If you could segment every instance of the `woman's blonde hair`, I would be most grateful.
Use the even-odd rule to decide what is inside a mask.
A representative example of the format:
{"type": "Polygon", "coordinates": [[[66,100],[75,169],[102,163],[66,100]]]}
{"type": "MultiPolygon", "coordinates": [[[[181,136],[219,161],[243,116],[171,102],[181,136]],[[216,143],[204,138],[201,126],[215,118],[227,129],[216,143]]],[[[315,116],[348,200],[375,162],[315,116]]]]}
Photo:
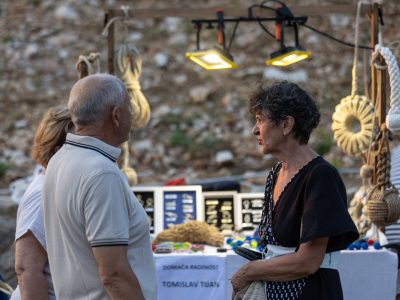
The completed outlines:
{"type": "Polygon", "coordinates": [[[46,111],[42,118],[36,131],[32,152],[32,157],[41,165],[46,168],[50,159],[60,147],[64,144],[67,134],[73,126],[68,108],[66,107],[52,107],[46,111]]]}

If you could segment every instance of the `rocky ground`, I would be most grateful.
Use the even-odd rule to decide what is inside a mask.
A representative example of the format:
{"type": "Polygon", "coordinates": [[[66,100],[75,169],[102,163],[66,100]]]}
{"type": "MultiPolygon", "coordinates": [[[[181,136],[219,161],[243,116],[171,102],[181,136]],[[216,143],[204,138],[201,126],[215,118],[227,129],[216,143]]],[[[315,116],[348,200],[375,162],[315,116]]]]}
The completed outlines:
{"type": "MultiPolygon", "coordinates": [[[[127,37],[142,52],[143,72],[140,80],[143,92],[151,106],[152,116],[148,126],[133,132],[130,147],[131,164],[136,169],[141,184],[160,184],[179,177],[186,177],[189,182],[234,175],[245,175],[244,188],[250,191],[259,188],[265,180],[261,174],[273,163],[272,158],[262,156],[251,133],[252,119],[246,108],[246,98],[251,89],[261,80],[270,81],[286,78],[295,81],[310,91],[320,104],[322,115],[321,125],[310,140],[314,148],[343,171],[356,170],[362,165],[360,159],[344,155],[334,143],[330,128],[332,112],[342,97],[350,94],[353,50],[303,28],[299,31],[301,44],[313,52],[313,59],[284,69],[265,67],[264,61],[272,51],[277,50],[278,44],[255,24],[240,24],[231,49],[239,68],[233,71],[205,72],[185,59],[184,53],[195,48],[195,32],[188,18],[163,18],[131,19],[127,37]]],[[[66,102],[70,88],[77,78],[75,64],[79,55],[100,51],[103,71],[106,72],[106,38],[101,35],[105,8],[119,7],[122,1],[108,0],[54,1],[50,0],[3,0],[0,4],[0,116],[0,185],[0,270],[14,285],[12,236],[15,224],[16,207],[9,202],[9,183],[32,174],[35,165],[29,154],[36,126],[42,114],[48,107],[66,102]]],[[[352,42],[354,37],[355,14],[343,15],[331,14],[311,17],[307,23],[341,39],[352,42]]],[[[132,8],[159,8],[183,6],[199,7],[221,5],[245,5],[240,1],[163,1],[135,0],[132,8]]],[[[387,44],[399,38],[395,21],[400,11],[396,0],[387,0],[385,4],[383,41],[387,44]]],[[[369,21],[363,16],[360,26],[360,43],[369,45],[369,21]]],[[[360,183],[357,173],[351,172],[343,175],[350,194],[360,183]]],[[[345,4],[357,1],[299,1],[285,1],[297,5],[329,4],[345,4]]],[[[202,35],[202,46],[216,44],[216,32],[206,30],[202,35]]],[[[122,27],[117,26],[117,42],[124,38],[122,27]]],[[[363,68],[361,51],[359,62],[360,75],[363,68]]],[[[360,76],[359,92],[365,91],[360,76]]],[[[227,33],[233,29],[227,26],[227,33]]]]}

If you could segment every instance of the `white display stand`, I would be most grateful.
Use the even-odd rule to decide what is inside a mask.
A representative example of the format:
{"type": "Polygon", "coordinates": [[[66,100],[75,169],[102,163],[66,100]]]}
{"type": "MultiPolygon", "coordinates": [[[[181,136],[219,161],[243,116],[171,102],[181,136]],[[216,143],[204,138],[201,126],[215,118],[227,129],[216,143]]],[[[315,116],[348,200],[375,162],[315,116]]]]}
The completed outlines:
{"type": "Polygon", "coordinates": [[[156,204],[157,208],[156,215],[157,213],[155,228],[156,234],[174,225],[184,223],[191,220],[196,220],[203,221],[203,210],[202,187],[199,185],[186,185],[184,186],[162,186],[157,189],[156,204]]]}
{"type": "Polygon", "coordinates": [[[237,200],[236,198],[238,194],[236,191],[218,191],[214,192],[202,192],[203,201],[204,215],[203,214],[204,220],[207,224],[212,225],[218,228],[223,235],[228,236],[232,235],[233,231],[237,228],[236,211],[236,206],[237,200]]]}
{"type": "Polygon", "coordinates": [[[381,250],[355,251],[345,250],[341,252],[341,259],[339,263],[339,271],[345,300],[359,299],[368,300],[378,299],[379,300],[392,300],[396,298],[396,291],[398,267],[398,259],[397,254],[388,250],[381,250]]]}
{"type": "MultiPolygon", "coordinates": [[[[168,273],[158,271],[158,283],[159,289],[158,300],[187,299],[193,300],[202,299],[217,300],[224,299],[231,300],[231,285],[229,280],[232,276],[247,260],[235,254],[231,251],[225,254],[221,254],[214,252],[214,253],[204,254],[155,254],[156,265],[158,270],[165,268],[168,273]],[[202,268],[210,268],[207,272],[201,273],[197,270],[193,271],[184,267],[180,268],[175,265],[181,266],[190,265],[204,266],[202,268]],[[169,287],[166,289],[166,281],[189,282],[209,282],[206,289],[205,284],[198,283],[197,286],[186,283],[168,283],[169,287]],[[225,281],[225,292],[220,289],[224,284],[225,281]],[[224,274],[218,277],[217,270],[224,274]],[[169,280],[164,279],[167,273],[169,280]],[[168,265],[173,267],[163,267],[168,265]]],[[[353,300],[357,299],[370,300],[394,300],[396,293],[397,269],[397,254],[387,250],[349,251],[346,250],[341,252],[341,259],[339,265],[339,271],[343,288],[344,300],[353,300]]]]}
{"type": "Polygon", "coordinates": [[[264,193],[239,193],[237,196],[235,206],[235,215],[236,223],[237,227],[241,229],[243,234],[253,235],[255,231],[258,227],[261,222],[262,215],[262,211],[264,200],[264,193]]]}
{"type": "Polygon", "coordinates": [[[160,203],[156,200],[158,193],[159,187],[153,186],[133,186],[131,188],[138,200],[144,208],[148,217],[149,221],[150,229],[150,234],[155,234],[156,232],[155,225],[157,221],[156,220],[161,216],[157,212],[161,209],[156,206],[160,203]]]}
{"type": "Polygon", "coordinates": [[[136,194],[139,199],[142,195],[141,204],[143,205],[146,199],[153,198],[153,209],[150,206],[144,207],[149,218],[150,224],[150,234],[157,234],[174,225],[184,223],[191,220],[197,220],[202,221],[204,216],[203,211],[202,187],[199,185],[185,185],[183,186],[135,186],[131,187],[132,191],[136,194]]]}

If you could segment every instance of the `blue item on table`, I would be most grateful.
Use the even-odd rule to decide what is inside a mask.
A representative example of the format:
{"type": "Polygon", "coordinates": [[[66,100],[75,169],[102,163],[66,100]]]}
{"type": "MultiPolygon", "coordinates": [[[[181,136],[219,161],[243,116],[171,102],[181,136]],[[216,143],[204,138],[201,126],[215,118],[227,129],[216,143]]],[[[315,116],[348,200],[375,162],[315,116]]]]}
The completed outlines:
{"type": "Polygon", "coordinates": [[[358,250],[362,249],[361,248],[361,242],[360,241],[356,241],[355,243],[354,241],[354,247],[358,250]]]}
{"type": "Polygon", "coordinates": [[[377,242],[374,242],[374,247],[377,251],[378,250],[382,248],[379,242],[375,241],[377,242]]]}

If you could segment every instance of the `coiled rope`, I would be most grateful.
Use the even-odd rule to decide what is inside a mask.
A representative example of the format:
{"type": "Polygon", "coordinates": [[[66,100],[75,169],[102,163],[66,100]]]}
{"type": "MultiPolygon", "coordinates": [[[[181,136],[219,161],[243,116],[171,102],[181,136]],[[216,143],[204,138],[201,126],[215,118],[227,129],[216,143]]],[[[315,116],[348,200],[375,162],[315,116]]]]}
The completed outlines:
{"type": "Polygon", "coordinates": [[[390,181],[390,163],[389,138],[388,139],[389,132],[384,122],[381,126],[377,159],[378,159],[376,168],[377,176],[377,184],[372,189],[368,197],[367,207],[369,219],[378,226],[385,226],[396,222],[400,215],[400,206],[399,193],[395,186],[390,181]]]}
{"type": "Polygon", "coordinates": [[[148,122],[150,118],[150,108],[148,102],[142,92],[139,80],[142,70],[142,60],[138,50],[132,45],[126,42],[118,46],[115,55],[114,65],[117,74],[123,81],[130,95],[133,114],[132,123],[132,129],[144,127],[148,122]]]}
{"type": "Polygon", "coordinates": [[[390,49],[390,48],[378,44],[375,46],[375,50],[371,62],[374,63],[380,53],[386,63],[388,70],[390,81],[390,108],[387,114],[386,119],[386,125],[388,129],[394,133],[399,134],[400,132],[400,73],[398,64],[395,57],[390,49]]]}
{"type": "MultiPolygon", "coordinates": [[[[139,80],[142,70],[142,60],[139,51],[132,44],[128,42],[128,25],[129,13],[128,15],[129,7],[127,6],[120,6],[124,14],[124,17],[114,17],[107,23],[103,31],[102,35],[108,35],[108,30],[112,23],[118,20],[122,22],[124,28],[125,40],[122,44],[120,44],[114,54],[114,69],[116,70],[116,74],[124,83],[129,93],[132,110],[132,120],[131,129],[135,129],[143,127],[150,121],[150,107],[148,102],[142,92],[139,80]]],[[[129,166],[129,145],[126,141],[122,146],[123,151],[122,156],[123,161],[122,166],[123,170],[127,176],[130,184],[134,185],[138,183],[137,175],[134,169],[129,166]]]]}
{"type": "Polygon", "coordinates": [[[90,53],[88,56],[82,55],[79,56],[76,65],[76,69],[78,73],[79,79],[95,73],[100,73],[100,53],[90,53]]]}

